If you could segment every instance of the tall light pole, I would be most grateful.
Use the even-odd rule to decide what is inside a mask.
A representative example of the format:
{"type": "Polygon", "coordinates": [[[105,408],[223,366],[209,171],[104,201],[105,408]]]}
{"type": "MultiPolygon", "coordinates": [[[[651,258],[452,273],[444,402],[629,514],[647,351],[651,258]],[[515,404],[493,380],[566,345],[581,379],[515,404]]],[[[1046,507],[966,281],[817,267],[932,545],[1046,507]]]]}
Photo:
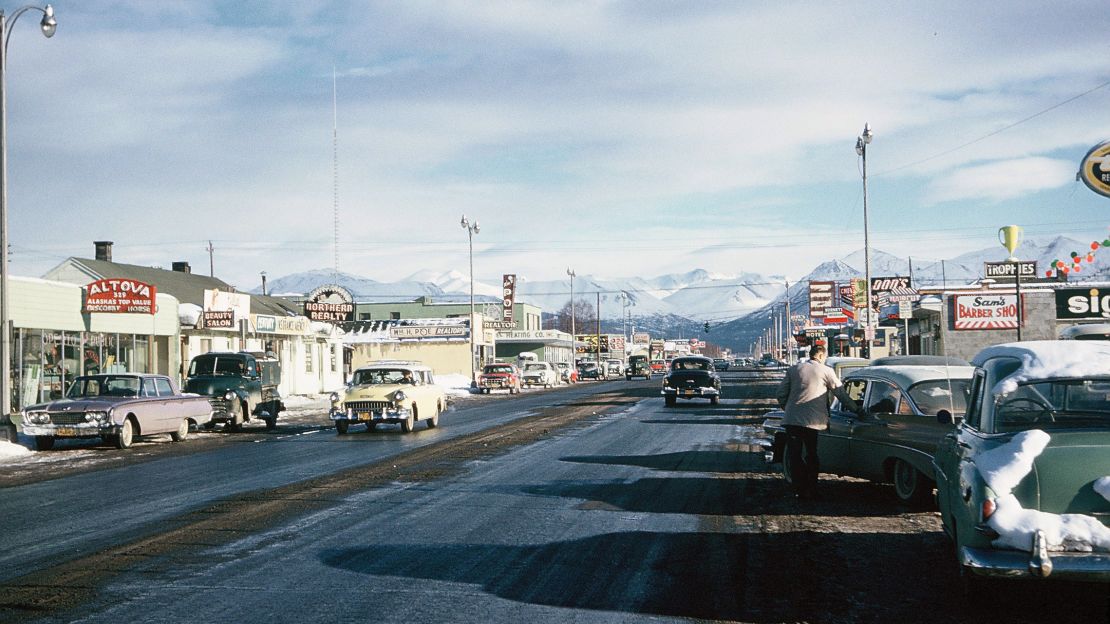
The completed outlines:
{"type": "Polygon", "coordinates": [[[856,149],[857,153],[862,159],[863,205],[864,227],[865,247],[864,245],[865,262],[866,300],[865,305],[865,351],[860,354],[864,357],[870,357],[871,343],[874,337],[872,324],[873,320],[871,274],[869,237],[868,204],[867,169],[867,146],[871,143],[873,134],[868,122],[865,126],[861,135],[857,137],[856,149]]]}
{"type": "Polygon", "coordinates": [[[464,214],[460,222],[461,227],[467,231],[469,244],[470,300],[470,365],[472,376],[472,387],[476,387],[476,365],[475,341],[474,338],[476,329],[475,324],[474,291],[473,246],[473,236],[479,233],[480,227],[476,219],[472,224],[464,214]]]}
{"type": "MultiPolygon", "coordinates": [[[[48,38],[52,37],[56,30],[56,23],[52,6],[48,4],[43,8],[28,5],[16,10],[9,19],[0,10],[0,398],[0,423],[6,428],[11,424],[10,413],[12,399],[11,384],[11,335],[10,320],[8,251],[9,247],[9,236],[7,220],[7,156],[6,105],[5,75],[7,50],[12,28],[20,16],[28,10],[38,11],[43,14],[40,24],[41,32],[48,38]]],[[[10,427],[6,435],[11,434],[10,427]]]]}
{"type": "Polygon", "coordinates": [[[573,269],[568,267],[566,271],[568,276],[570,277],[570,289],[571,297],[570,301],[571,307],[571,325],[572,343],[575,339],[574,336],[576,335],[575,316],[574,287],[574,278],[576,274],[573,269]]]}

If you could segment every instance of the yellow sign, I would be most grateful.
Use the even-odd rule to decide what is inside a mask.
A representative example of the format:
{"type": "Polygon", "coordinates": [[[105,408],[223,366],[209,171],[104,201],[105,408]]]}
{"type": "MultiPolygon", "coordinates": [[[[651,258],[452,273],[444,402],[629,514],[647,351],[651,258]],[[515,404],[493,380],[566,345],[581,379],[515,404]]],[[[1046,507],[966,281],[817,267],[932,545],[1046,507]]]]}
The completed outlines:
{"type": "Polygon", "coordinates": [[[1001,228],[998,231],[1000,243],[1007,249],[1010,254],[1009,261],[1016,261],[1014,254],[1022,239],[1022,228],[1017,225],[1009,225],[1001,228]]]}
{"type": "Polygon", "coordinates": [[[1083,159],[1077,176],[1093,191],[1103,196],[1110,197],[1110,141],[1105,141],[1092,148],[1083,159]]]}

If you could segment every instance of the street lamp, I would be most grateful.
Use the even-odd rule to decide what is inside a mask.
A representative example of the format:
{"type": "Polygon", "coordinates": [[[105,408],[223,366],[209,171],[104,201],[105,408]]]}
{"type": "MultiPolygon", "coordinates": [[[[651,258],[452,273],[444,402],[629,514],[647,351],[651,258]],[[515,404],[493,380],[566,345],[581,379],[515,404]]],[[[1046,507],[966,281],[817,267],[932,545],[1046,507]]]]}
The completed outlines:
{"type": "Polygon", "coordinates": [[[470,299],[470,353],[472,380],[472,387],[476,387],[476,368],[475,364],[476,358],[474,337],[475,333],[474,288],[473,253],[473,236],[479,233],[480,229],[479,223],[475,220],[472,224],[464,214],[460,220],[460,224],[463,229],[467,230],[469,243],[470,299]]]}
{"type": "Polygon", "coordinates": [[[40,11],[43,15],[40,24],[41,32],[48,38],[52,37],[56,30],[56,23],[52,6],[48,4],[43,8],[28,5],[16,10],[8,19],[0,9],[0,396],[3,400],[0,404],[0,423],[6,427],[10,424],[11,394],[11,348],[8,259],[9,239],[7,219],[6,104],[5,81],[6,55],[11,29],[22,14],[29,10],[40,11]]]}
{"type": "Polygon", "coordinates": [[[576,274],[569,266],[566,271],[567,275],[570,276],[570,293],[571,315],[571,327],[572,341],[575,340],[574,336],[576,336],[575,315],[574,290],[574,278],[576,274]]]}
{"type": "Polygon", "coordinates": [[[871,143],[873,134],[868,122],[865,126],[861,135],[857,137],[856,152],[862,159],[863,201],[864,230],[865,242],[864,250],[865,256],[865,272],[866,290],[865,313],[865,347],[861,355],[866,358],[870,356],[871,341],[874,337],[872,326],[872,292],[869,235],[867,178],[867,146],[871,143]]]}

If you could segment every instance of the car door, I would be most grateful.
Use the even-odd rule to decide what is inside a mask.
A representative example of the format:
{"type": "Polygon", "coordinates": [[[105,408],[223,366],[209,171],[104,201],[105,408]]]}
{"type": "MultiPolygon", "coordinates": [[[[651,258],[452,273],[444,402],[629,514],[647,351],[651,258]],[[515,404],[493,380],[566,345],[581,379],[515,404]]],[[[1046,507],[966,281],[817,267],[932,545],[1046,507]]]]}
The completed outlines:
{"type": "MultiPolygon", "coordinates": [[[[838,474],[846,474],[850,468],[849,455],[849,449],[852,431],[857,416],[853,413],[842,408],[838,399],[834,400],[830,409],[829,428],[820,434],[818,449],[820,464],[823,471],[838,474]]],[[[867,379],[851,379],[844,383],[845,391],[856,402],[862,404],[867,390],[867,379]]]]}
{"type": "Polygon", "coordinates": [[[168,378],[157,377],[152,379],[158,394],[159,401],[157,407],[170,431],[175,431],[180,424],[181,420],[188,417],[185,403],[179,395],[175,395],[168,378]]]}
{"type": "Polygon", "coordinates": [[[984,397],[986,392],[985,373],[984,369],[977,369],[973,376],[967,408],[963,421],[944,435],[939,442],[934,458],[934,475],[937,487],[937,499],[938,507],[943,517],[948,520],[962,513],[966,515],[960,483],[960,472],[966,465],[971,463],[971,449],[974,438],[973,432],[979,428],[982,414],[984,397]]]}
{"type": "Polygon", "coordinates": [[[897,419],[902,390],[890,382],[880,379],[871,379],[866,399],[864,403],[868,416],[856,419],[851,426],[849,450],[850,460],[850,475],[881,481],[884,477],[883,461],[890,456],[891,434],[900,425],[897,419]]]}
{"type": "Polygon", "coordinates": [[[132,410],[139,422],[140,429],[143,435],[168,431],[167,417],[165,411],[160,409],[157,389],[153,378],[141,376],[138,394],[138,400],[133,407],[132,410]]]}

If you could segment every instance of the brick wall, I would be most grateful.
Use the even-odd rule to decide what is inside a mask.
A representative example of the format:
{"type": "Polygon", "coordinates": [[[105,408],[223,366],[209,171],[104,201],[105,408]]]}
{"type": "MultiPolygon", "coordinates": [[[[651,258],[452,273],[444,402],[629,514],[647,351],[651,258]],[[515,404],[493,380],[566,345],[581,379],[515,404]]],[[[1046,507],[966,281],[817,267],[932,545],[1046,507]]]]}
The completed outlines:
{"type": "MultiPolygon", "coordinates": [[[[970,360],[981,350],[991,345],[1017,341],[1017,333],[1015,329],[999,330],[953,330],[954,322],[951,295],[946,294],[944,298],[943,322],[941,329],[940,352],[944,354],[970,360]]],[[[1052,291],[1047,292],[1022,292],[1024,315],[1022,333],[1022,340],[1057,340],[1055,299],[1052,291]]]]}

